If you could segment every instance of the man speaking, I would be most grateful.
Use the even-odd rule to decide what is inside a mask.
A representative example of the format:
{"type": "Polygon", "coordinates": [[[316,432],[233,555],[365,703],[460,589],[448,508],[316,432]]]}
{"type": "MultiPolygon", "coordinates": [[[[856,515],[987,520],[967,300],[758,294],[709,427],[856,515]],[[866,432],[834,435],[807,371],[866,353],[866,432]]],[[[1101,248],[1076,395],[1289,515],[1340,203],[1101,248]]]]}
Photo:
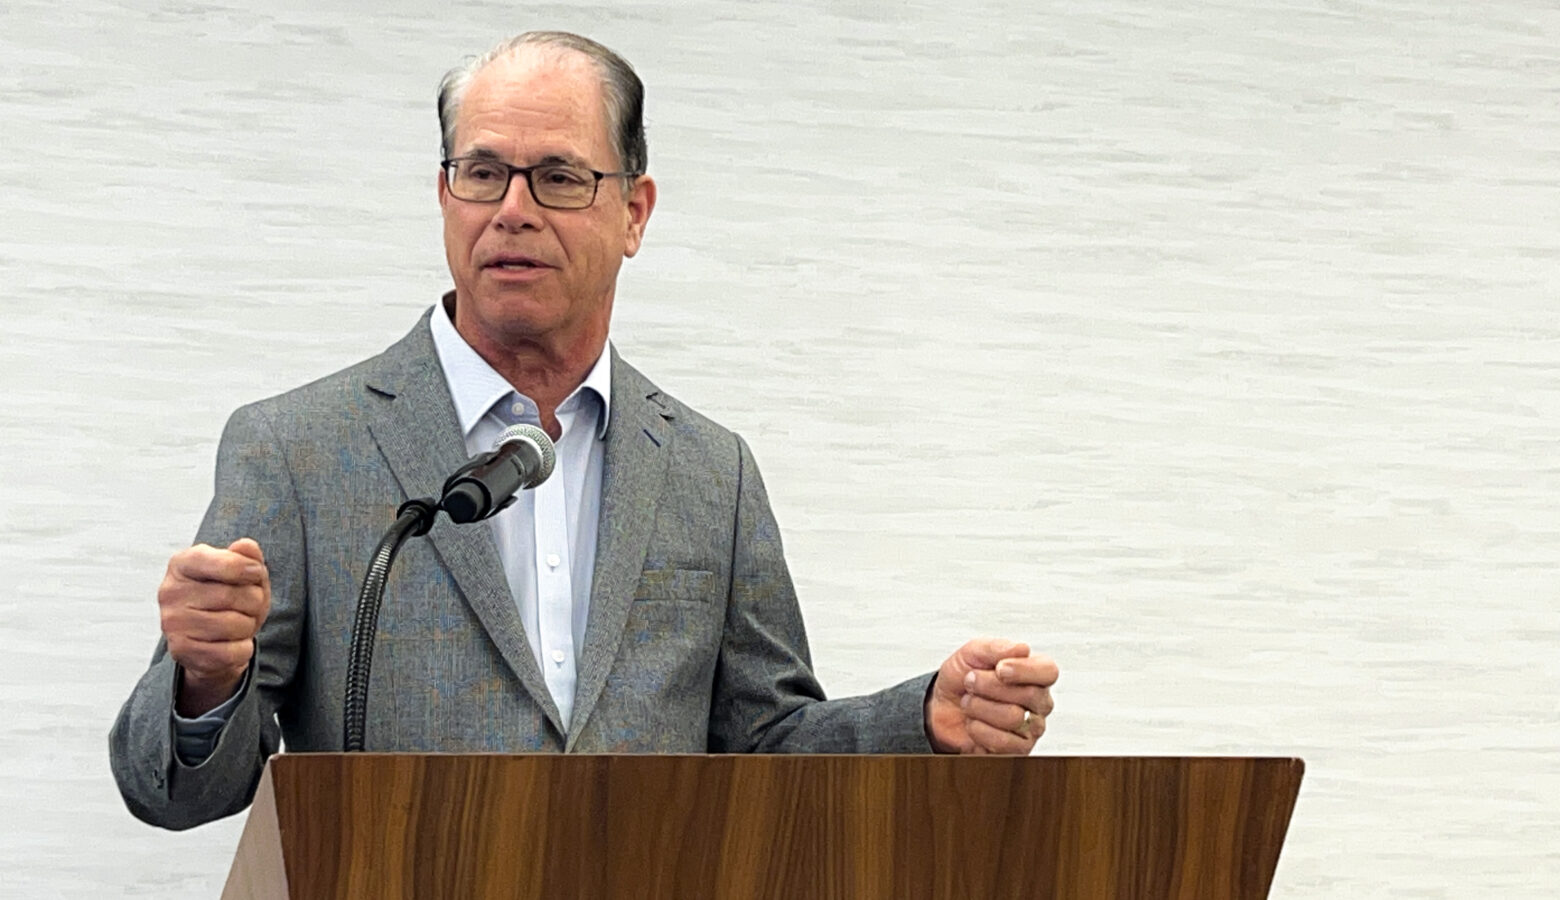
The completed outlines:
{"type": "Polygon", "coordinates": [[[372,550],[404,499],[437,494],[447,476],[513,423],[537,424],[556,442],[554,475],[485,524],[438,523],[425,539],[409,542],[386,588],[368,711],[366,747],[374,751],[523,752],[896,752],[1028,753],[1043,730],[1057,665],[1012,641],[978,640],[960,647],[937,671],[868,696],[826,701],[812,669],[802,620],[758,467],[743,440],[667,395],[618,356],[607,340],[619,267],[639,251],[658,193],[647,167],[642,83],[625,61],[603,46],[569,33],[535,32],[514,38],[445,77],[438,96],[444,155],[436,186],[453,289],[386,352],[332,376],[234,412],[219,447],[214,494],[194,546],[173,555],[158,593],[163,639],[109,735],[113,770],[130,811],[153,824],[182,829],[237,812],[249,803],[265,761],[283,742],[293,751],[340,751],[345,672],[358,588],[372,550]]]}

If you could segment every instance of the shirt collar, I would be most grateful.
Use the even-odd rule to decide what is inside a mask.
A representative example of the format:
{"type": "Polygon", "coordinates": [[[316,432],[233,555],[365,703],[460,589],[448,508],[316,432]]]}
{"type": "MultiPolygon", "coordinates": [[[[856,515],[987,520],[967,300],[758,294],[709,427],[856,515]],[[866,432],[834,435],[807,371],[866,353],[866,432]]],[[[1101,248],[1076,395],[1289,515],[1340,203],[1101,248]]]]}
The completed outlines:
{"type": "MultiPolygon", "coordinates": [[[[444,302],[452,296],[447,294],[435,307],[430,318],[430,328],[437,355],[451,394],[463,436],[469,436],[477,424],[495,404],[517,390],[470,346],[454,327],[444,302]]],[[[577,405],[585,391],[593,391],[602,402],[596,429],[598,439],[605,439],[610,418],[611,388],[611,351],[606,346],[582,382],[560,405],[560,409],[577,405]]]]}

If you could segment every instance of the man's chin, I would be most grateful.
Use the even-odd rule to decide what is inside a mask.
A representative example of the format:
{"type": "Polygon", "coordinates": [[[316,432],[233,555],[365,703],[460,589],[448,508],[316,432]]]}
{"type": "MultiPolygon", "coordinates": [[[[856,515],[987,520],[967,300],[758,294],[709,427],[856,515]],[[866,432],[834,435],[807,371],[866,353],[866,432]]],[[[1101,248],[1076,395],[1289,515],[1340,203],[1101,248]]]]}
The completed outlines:
{"type": "Polygon", "coordinates": [[[536,341],[557,330],[566,318],[567,308],[554,296],[542,296],[532,291],[500,290],[485,289],[471,294],[458,294],[455,322],[457,329],[470,343],[505,344],[536,341]]]}

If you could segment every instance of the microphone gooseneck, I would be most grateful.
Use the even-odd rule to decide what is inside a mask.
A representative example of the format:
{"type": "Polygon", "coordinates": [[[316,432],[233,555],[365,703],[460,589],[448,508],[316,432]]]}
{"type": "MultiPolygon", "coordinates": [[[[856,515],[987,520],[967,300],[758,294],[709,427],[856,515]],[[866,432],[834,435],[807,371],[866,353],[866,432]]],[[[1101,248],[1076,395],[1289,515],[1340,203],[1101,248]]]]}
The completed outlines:
{"type": "Polygon", "coordinates": [[[398,517],[377,546],[360,590],[351,637],[343,713],[343,748],[345,752],[362,752],[364,748],[368,687],[377,630],[377,622],[390,569],[398,552],[408,537],[425,535],[431,528],[439,510],[431,497],[408,500],[398,510],[398,517]]]}

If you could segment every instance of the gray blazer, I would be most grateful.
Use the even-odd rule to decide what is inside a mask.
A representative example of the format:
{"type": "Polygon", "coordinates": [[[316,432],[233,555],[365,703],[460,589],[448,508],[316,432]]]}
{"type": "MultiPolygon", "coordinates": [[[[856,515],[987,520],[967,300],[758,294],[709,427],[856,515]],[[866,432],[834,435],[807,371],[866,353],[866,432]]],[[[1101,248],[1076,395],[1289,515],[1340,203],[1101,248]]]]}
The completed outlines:
{"type": "MultiPolygon", "coordinates": [[[[365,747],[375,752],[929,752],[922,711],[930,677],[923,675],[872,696],[827,701],[811,669],[804,627],[763,482],[743,440],[671,398],[614,354],[597,557],[571,727],[566,733],[528,644],[487,524],[455,526],[442,518],[426,538],[408,541],[386,589],[370,690],[365,747]]],[[[265,553],[274,592],[246,689],[209,759],[192,768],[177,760],[170,726],[176,667],[161,643],[109,734],[112,769],[130,811],[148,823],[183,829],[240,811],[250,802],[264,762],[284,742],[290,751],[340,751],[345,668],[357,593],[371,552],[403,499],[437,494],[446,476],[467,459],[464,443],[425,316],[409,334],[377,357],[285,394],[237,409],[225,429],[218,453],[214,496],[196,540],[221,547],[244,535],[257,539],[265,553]]]]}

